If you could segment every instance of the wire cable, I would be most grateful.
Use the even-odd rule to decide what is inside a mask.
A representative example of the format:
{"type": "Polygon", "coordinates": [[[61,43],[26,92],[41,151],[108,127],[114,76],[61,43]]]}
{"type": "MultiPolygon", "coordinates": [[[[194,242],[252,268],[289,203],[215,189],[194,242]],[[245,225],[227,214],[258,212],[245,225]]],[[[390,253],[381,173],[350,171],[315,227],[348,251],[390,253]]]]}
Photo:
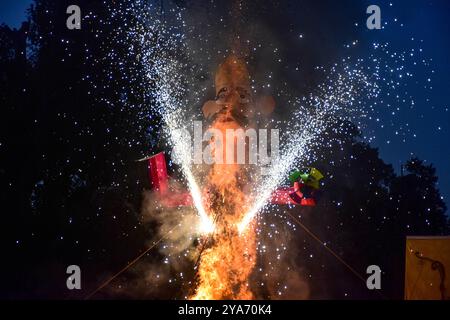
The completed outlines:
{"type": "Polygon", "coordinates": [[[156,246],[163,240],[167,238],[168,235],[178,227],[181,225],[179,224],[175,226],[165,234],[165,235],[155,242],[143,252],[134,259],[123,268],[107,280],[104,282],[87,296],[86,296],[84,300],[88,300],[91,298],[98,292],[105,287],[121,274],[131,267],[133,265],[151,250],[156,246]]]}

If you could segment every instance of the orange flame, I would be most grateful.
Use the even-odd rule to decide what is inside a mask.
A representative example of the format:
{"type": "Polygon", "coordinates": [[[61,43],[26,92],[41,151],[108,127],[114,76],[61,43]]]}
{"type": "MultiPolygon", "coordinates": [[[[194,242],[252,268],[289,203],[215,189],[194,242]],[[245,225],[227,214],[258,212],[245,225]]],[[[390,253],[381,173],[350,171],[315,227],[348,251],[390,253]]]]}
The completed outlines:
{"type": "MultiPolygon", "coordinates": [[[[256,263],[256,233],[254,224],[250,224],[244,233],[239,233],[236,226],[243,218],[248,209],[246,198],[242,188],[247,183],[243,167],[237,164],[214,164],[209,174],[208,181],[210,196],[208,210],[211,219],[216,221],[216,230],[210,237],[207,248],[202,252],[198,267],[198,286],[195,293],[190,299],[250,299],[254,298],[249,285],[249,278],[256,263]]],[[[236,121],[229,121],[229,114],[217,118],[212,127],[221,131],[225,141],[221,141],[224,148],[212,149],[213,153],[224,152],[222,159],[226,159],[226,153],[231,152],[230,148],[235,148],[236,142],[227,143],[225,133],[226,129],[235,129],[240,128],[236,121]]]]}

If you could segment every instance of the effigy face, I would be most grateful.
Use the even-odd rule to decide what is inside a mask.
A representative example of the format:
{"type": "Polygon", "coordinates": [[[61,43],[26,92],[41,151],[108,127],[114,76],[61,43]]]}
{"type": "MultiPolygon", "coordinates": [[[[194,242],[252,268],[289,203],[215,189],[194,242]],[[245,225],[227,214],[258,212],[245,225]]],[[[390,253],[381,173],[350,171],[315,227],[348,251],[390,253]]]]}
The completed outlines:
{"type": "Polygon", "coordinates": [[[236,122],[242,127],[249,125],[258,114],[268,115],[274,110],[275,102],[272,97],[265,96],[254,100],[250,83],[250,78],[246,63],[232,54],[218,67],[215,77],[216,98],[205,103],[202,109],[205,118],[213,122],[236,122]]]}

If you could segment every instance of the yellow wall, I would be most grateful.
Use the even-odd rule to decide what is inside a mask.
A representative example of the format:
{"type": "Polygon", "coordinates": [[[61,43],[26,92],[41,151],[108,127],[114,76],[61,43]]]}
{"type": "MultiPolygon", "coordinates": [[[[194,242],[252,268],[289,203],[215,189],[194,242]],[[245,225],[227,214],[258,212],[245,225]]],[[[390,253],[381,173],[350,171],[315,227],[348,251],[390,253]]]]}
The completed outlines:
{"type": "MultiPolygon", "coordinates": [[[[432,261],[420,259],[416,256],[416,251],[421,257],[441,262],[443,264],[445,273],[445,281],[444,283],[445,291],[444,295],[446,299],[450,299],[450,237],[407,237],[406,242],[405,286],[405,300],[441,300],[441,294],[440,286],[441,280],[440,271],[432,269],[432,261]]],[[[436,267],[439,264],[435,263],[436,267]]]]}

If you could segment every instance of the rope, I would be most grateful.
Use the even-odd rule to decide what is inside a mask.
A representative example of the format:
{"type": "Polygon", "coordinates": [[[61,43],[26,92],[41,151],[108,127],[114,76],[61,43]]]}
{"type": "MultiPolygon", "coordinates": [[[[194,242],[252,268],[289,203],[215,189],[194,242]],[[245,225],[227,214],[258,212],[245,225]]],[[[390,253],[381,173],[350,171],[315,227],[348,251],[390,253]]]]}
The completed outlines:
{"type": "Polygon", "coordinates": [[[89,300],[92,297],[98,292],[105,287],[121,274],[131,267],[133,265],[163,240],[174,230],[181,225],[177,224],[162,237],[152,245],[149,247],[142,253],[133,260],[126,266],[119,271],[102,284],[96,289],[89,294],[89,295],[85,297],[85,300],[89,300]]]}
{"type": "Polygon", "coordinates": [[[336,253],[330,248],[317,236],[311,231],[297,218],[290,213],[286,212],[298,225],[314,239],[318,242],[330,253],[339,261],[351,271],[352,273],[366,284],[366,279],[363,277],[353,268],[346,262],[336,253]]]}

